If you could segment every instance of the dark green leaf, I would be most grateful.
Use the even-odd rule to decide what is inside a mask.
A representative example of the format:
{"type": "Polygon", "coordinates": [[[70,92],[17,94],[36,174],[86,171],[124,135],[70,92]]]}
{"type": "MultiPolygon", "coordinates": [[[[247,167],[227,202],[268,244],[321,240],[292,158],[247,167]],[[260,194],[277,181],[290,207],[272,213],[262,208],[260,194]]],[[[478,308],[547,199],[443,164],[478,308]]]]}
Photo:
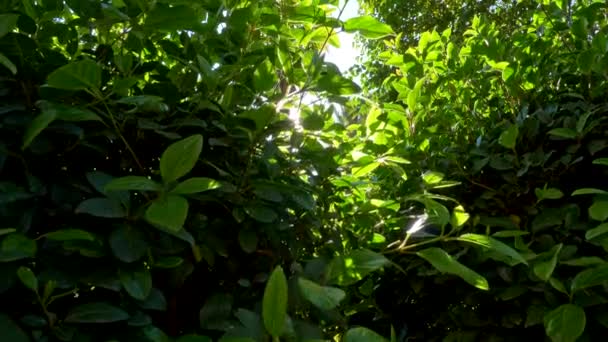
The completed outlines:
{"type": "Polygon", "coordinates": [[[114,230],[109,237],[109,243],[114,256],[123,262],[130,263],[138,260],[145,255],[148,250],[148,244],[145,236],[139,229],[128,226],[122,226],[114,230]]]}
{"type": "MultiPolygon", "coordinates": [[[[2,65],[8,69],[13,73],[13,75],[17,74],[17,67],[13,64],[9,58],[4,55],[5,54],[0,53],[0,65],[2,65]]],[[[1,17],[0,19],[1,21],[1,17]]]]}
{"type": "Polygon", "coordinates": [[[246,229],[241,229],[238,234],[239,243],[242,249],[247,253],[253,253],[257,249],[258,239],[256,232],[252,230],[246,229]]]}
{"type": "Polygon", "coordinates": [[[338,306],[341,301],[346,297],[346,293],[342,290],[334,287],[322,286],[312,281],[300,277],[298,280],[299,289],[305,299],[309,301],[318,308],[322,310],[331,310],[338,306]]]}
{"type": "Polygon", "coordinates": [[[577,274],[572,281],[571,286],[571,291],[574,292],[587,288],[604,284],[604,283],[608,282],[608,265],[604,264],[599,266],[585,270],[577,274]]]}
{"type": "Polygon", "coordinates": [[[96,62],[88,59],[85,59],[80,61],[70,63],[57,69],[50,74],[47,79],[47,83],[50,87],[67,90],[73,90],[96,89],[100,88],[101,84],[101,69],[96,62]]]}
{"type": "Polygon", "coordinates": [[[139,176],[127,176],[125,177],[117,178],[112,180],[106,184],[104,189],[106,192],[115,191],[125,190],[148,191],[158,191],[162,190],[162,186],[152,180],[145,177],[139,176]]]}
{"type": "Polygon", "coordinates": [[[16,323],[11,320],[9,316],[4,313],[0,313],[0,335],[4,341],[17,342],[31,342],[30,338],[24,332],[16,323]]]}
{"type": "Polygon", "coordinates": [[[347,331],[344,336],[344,342],[384,342],[388,341],[385,338],[373,331],[364,327],[359,327],[355,328],[352,328],[347,331]]]}
{"type": "Polygon", "coordinates": [[[30,268],[21,266],[17,271],[17,274],[22,283],[28,288],[35,292],[39,291],[38,290],[38,280],[36,276],[30,268]]]}
{"type": "Polygon", "coordinates": [[[200,135],[193,135],[170,145],[163,153],[160,162],[160,169],[163,180],[167,183],[176,180],[191,171],[197,161],[202,150],[203,142],[203,137],[200,135]]]}
{"type": "Polygon", "coordinates": [[[389,25],[382,23],[373,17],[367,15],[349,19],[344,22],[344,30],[347,32],[358,32],[366,38],[371,39],[376,39],[385,37],[393,34],[394,33],[392,29],[389,25]]]}
{"type": "Polygon", "coordinates": [[[607,262],[601,258],[597,257],[582,257],[578,258],[564,261],[562,261],[559,263],[571,266],[593,266],[603,264],[607,262]]]}
{"type": "Polygon", "coordinates": [[[512,258],[517,261],[526,265],[528,264],[521,254],[509,246],[497,240],[485,235],[475,234],[464,234],[456,238],[457,240],[471,243],[482,246],[496,252],[512,258]]]}
{"type": "Polygon", "coordinates": [[[590,217],[595,220],[600,221],[605,221],[608,217],[608,201],[602,200],[597,200],[589,207],[588,212],[590,217]]]}
{"type": "Polygon", "coordinates": [[[587,231],[585,234],[585,238],[588,240],[591,240],[604,234],[608,233],[608,223],[603,223],[596,227],[587,231]]]}
{"type": "Polygon", "coordinates": [[[199,13],[190,6],[181,5],[170,7],[161,4],[157,4],[152,11],[149,12],[145,21],[145,27],[150,30],[157,30],[169,32],[180,30],[197,29],[201,24],[201,17],[199,13]]]}
{"type": "Polygon", "coordinates": [[[519,133],[519,129],[517,125],[511,125],[511,126],[502,132],[499,138],[499,144],[505,147],[510,149],[514,149],[516,145],[517,140],[519,133]]]}
{"type": "Polygon", "coordinates": [[[274,337],[278,337],[282,335],[287,317],[287,308],[288,290],[286,277],[281,267],[277,266],[272,273],[266,285],[263,298],[263,303],[262,307],[263,313],[263,319],[264,325],[269,334],[274,337]]]}
{"type": "Polygon", "coordinates": [[[70,310],[65,319],[66,323],[107,323],[126,320],[130,317],[126,312],[119,308],[103,302],[98,302],[94,303],[91,303],[80,305],[70,310]]]}
{"type": "Polygon", "coordinates": [[[438,271],[459,276],[468,283],[482,290],[489,290],[489,285],[486,279],[467,267],[463,265],[442,249],[433,247],[417,252],[417,255],[421,257],[433,265],[438,271]]]}
{"type": "Polygon", "coordinates": [[[0,38],[13,31],[13,29],[17,26],[17,22],[19,17],[19,14],[7,13],[3,14],[0,14],[0,38]]]}
{"type": "Polygon", "coordinates": [[[278,217],[277,213],[273,210],[268,207],[263,206],[259,205],[255,205],[251,206],[244,207],[245,212],[250,216],[259,222],[270,223],[274,222],[278,217]]]}
{"type": "Polygon", "coordinates": [[[533,271],[535,275],[544,281],[548,281],[552,274],[557,264],[558,257],[563,245],[559,244],[554,246],[550,251],[544,253],[538,257],[541,261],[535,261],[533,267],[533,271]]]}
{"type": "Polygon", "coordinates": [[[561,342],[574,342],[581,336],[585,328],[586,320],[585,311],[577,305],[571,304],[564,304],[556,309],[546,314],[544,318],[544,323],[546,334],[550,337],[552,341],[561,342]]]}
{"type": "Polygon", "coordinates": [[[121,269],[119,273],[119,277],[122,285],[129,295],[138,300],[142,301],[146,299],[150,294],[152,287],[152,279],[150,271],[143,267],[136,269],[121,269]]]}
{"type": "Polygon", "coordinates": [[[91,198],[80,203],[76,209],[75,208],[75,213],[80,214],[80,213],[87,214],[94,216],[108,218],[118,218],[125,217],[127,214],[125,210],[119,202],[106,198],[91,198]]]}
{"type": "Polygon", "coordinates": [[[180,337],[175,341],[177,342],[214,342],[208,337],[199,335],[189,334],[190,335],[185,335],[180,337]]]}
{"type": "Polygon", "coordinates": [[[63,241],[77,240],[94,241],[96,237],[92,234],[86,231],[78,229],[63,229],[56,231],[50,232],[44,235],[48,239],[50,240],[63,241]]]}
{"type": "Polygon", "coordinates": [[[202,192],[215,189],[221,187],[221,182],[209,178],[201,177],[195,177],[186,180],[178,184],[171,192],[173,194],[190,194],[202,192]]]}
{"type": "Polygon", "coordinates": [[[573,139],[577,137],[577,132],[571,129],[567,128],[556,128],[549,131],[548,134],[568,139],[573,139]]]}
{"type": "Polygon", "coordinates": [[[22,149],[27,148],[36,137],[56,119],[56,114],[52,112],[44,112],[32,120],[28,126],[25,132],[23,139],[22,149]]]}
{"type": "Polygon", "coordinates": [[[6,262],[18,260],[25,258],[30,258],[35,256],[37,248],[36,242],[30,239],[23,235],[15,233],[8,235],[2,240],[0,247],[0,262],[6,262]]]}
{"type": "Polygon", "coordinates": [[[140,307],[144,309],[151,310],[165,311],[167,308],[167,302],[165,297],[163,293],[158,289],[152,288],[149,294],[146,299],[138,303],[140,307]]]}
{"type": "Polygon", "coordinates": [[[169,195],[162,198],[157,199],[150,205],[146,211],[145,216],[149,223],[165,228],[171,231],[176,232],[182,229],[187,217],[188,211],[188,202],[184,197],[173,195],[169,195]]]}

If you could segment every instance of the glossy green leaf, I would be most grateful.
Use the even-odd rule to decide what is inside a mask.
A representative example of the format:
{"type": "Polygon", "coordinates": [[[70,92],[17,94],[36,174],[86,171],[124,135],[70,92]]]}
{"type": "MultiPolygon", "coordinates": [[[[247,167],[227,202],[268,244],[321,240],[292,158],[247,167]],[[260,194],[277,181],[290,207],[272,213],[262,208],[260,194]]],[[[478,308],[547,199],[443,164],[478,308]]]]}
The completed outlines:
{"type": "Polygon", "coordinates": [[[176,180],[190,172],[196,163],[202,150],[203,142],[203,136],[197,134],[171,144],[163,153],[160,162],[160,169],[163,180],[167,183],[176,180]]]}
{"type": "Polygon", "coordinates": [[[595,220],[600,221],[605,221],[608,217],[608,201],[602,200],[597,200],[589,207],[588,212],[590,217],[595,220]]]}
{"type": "Polygon", "coordinates": [[[94,303],[82,304],[71,309],[64,320],[68,323],[108,323],[127,320],[129,318],[129,314],[123,310],[107,303],[101,302],[96,302],[94,303]]]}
{"type": "Polygon", "coordinates": [[[355,327],[357,328],[352,328],[347,331],[344,336],[344,342],[386,342],[387,340],[383,337],[375,332],[367,328],[363,327],[355,327]]]}
{"type": "Polygon", "coordinates": [[[486,279],[472,270],[465,266],[459,262],[446,252],[439,248],[434,247],[418,251],[416,254],[430,263],[439,271],[443,273],[453,274],[460,277],[468,283],[482,290],[489,290],[489,285],[486,279]]]}
{"type": "Polygon", "coordinates": [[[554,188],[540,189],[542,188],[535,188],[535,193],[539,201],[541,200],[548,199],[558,199],[562,198],[564,194],[558,189],[554,188]]]}
{"type": "Polygon", "coordinates": [[[345,21],[343,26],[345,31],[351,33],[356,32],[360,33],[364,37],[370,39],[377,39],[385,37],[394,34],[393,30],[390,26],[379,21],[375,18],[371,16],[366,15],[352,18],[345,21]]]}
{"type": "Polygon", "coordinates": [[[536,261],[533,265],[533,271],[535,275],[539,278],[544,281],[548,281],[552,274],[557,264],[558,257],[563,245],[559,244],[554,246],[551,250],[538,257],[542,260],[536,261]]]}
{"type": "Polygon", "coordinates": [[[152,286],[152,279],[150,271],[148,269],[141,267],[143,268],[133,269],[128,270],[126,269],[121,269],[119,273],[120,281],[123,287],[130,296],[138,300],[142,301],[146,299],[150,293],[152,286]]]}
{"type": "Polygon", "coordinates": [[[346,297],[346,293],[342,290],[334,287],[322,286],[312,281],[300,277],[298,280],[299,289],[303,297],[321,310],[331,310],[338,306],[342,300],[346,297]]]}
{"type": "Polygon", "coordinates": [[[426,171],[422,176],[424,182],[429,185],[436,184],[442,181],[445,175],[443,173],[434,171],[426,171]]]}
{"type": "Polygon", "coordinates": [[[53,113],[57,120],[61,120],[70,122],[93,121],[102,121],[102,119],[95,113],[87,109],[77,107],[73,106],[69,106],[46,101],[39,101],[38,105],[43,113],[53,113]]]}
{"type": "Polygon", "coordinates": [[[269,334],[276,338],[280,336],[283,333],[287,316],[287,310],[288,290],[286,278],[281,266],[277,266],[271,274],[264,291],[262,310],[264,314],[262,314],[264,325],[269,334]]]}
{"type": "Polygon", "coordinates": [[[127,214],[124,208],[120,203],[110,199],[106,198],[92,198],[81,202],[75,210],[75,213],[80,214],[87,214],[98,217],[111,218],[118,218],[125,217],[127,214]]]}
{"type": "Polygon", "coordinates": [[[169,193],[176,194],[189,194],[198,193],[219,188],[221,187],[221,183],[215,180],[210,178],[200,177],[195,177],[186,180],[180,183],[174,188],[169,193]]]}
{"type": "Polygon", "coordinates": [[[519,136],[519,129],[517,125],[511,125],[511,126],[502,132],[500,136],[498,141],[500,145],[510,149],[514,149],[516,145],[518,136],[519,136]]]}
{"type": "Polygon", "coordinates": [[[79,229],[62,229],[56,231],[50,232],[43,235],[49,240],[60,241],[80,240],[89,241],[94,241],[96,236],[86,231],[79,229]]]}
{"type": "Polygon", "coordinates": [[[22,283],[28,288],[35,292],[39,291],[38,290],[38,280],[36,276],[32,270],[30,268],[21,266],[17,271],[17,274],[22,283]]]}
{"type": "Polygon", "coordinates": [[[106,184],[104,189],[106,192],[127,190],[144,191],[161,191],[163,186],[146,177],[140,176],[126,176],[124,177],[116,178],[110,181],[106,184]]]}
{"type": "Polygon", "coordinates": [[[544,317],[544,323],[546,334],[550,337],[552,341],[559,342],[574,342],[581,336],[585,328],[586,322],[586,318],[585,311],[577,305],[571,304],[563,304],[554,310],[548,313],[544,317]]]}
{"type": "Polygon", "coordinates": [[[145,213],[146,220],[150,223],[167,229],[171,231],[176,232],[182,229],[187,217],[189,205],[187,200],[181,196],[173,195],[170,195],[163,197],[156,200],[149,206],[145,213]]]}
{"type": "Polygon", "coordinates": [[[55,113],[51,112],[44,112],[32,120],[28,126],[25,132],[23,139],[22,149],[27,148],[38,135],[46,128],[57,118],[55,113]]]}
{"type": "Polygon", "coordinates": [[[100,88],[101,84],[101,69],[97,63],[88,59],[84,59],[84,60],[73,62],[63,66],[50,73],[47,78],[47,83],[50,87],[67,90],[73,90],[96,89],[100,88]]]}
{"type": "Polygon", "coordinates": [[[520,254],[514,249],[500,241],[486,235],[474,234],[468,233],[470,234],[464,234],[456,238],[457,240],[471,243],[482,246],[491,250],[509,257],[517,261],[526,265],[528,264],[524,257],[520,254]]]}
{"type": "Polygon", "coordinates": [[[573,279],[571,283],[571,291],[574,292],[588,288],[604,284],[608,282],[608,265],[602,263],[602,265],[582,271],[576,275],[573,279]]]}

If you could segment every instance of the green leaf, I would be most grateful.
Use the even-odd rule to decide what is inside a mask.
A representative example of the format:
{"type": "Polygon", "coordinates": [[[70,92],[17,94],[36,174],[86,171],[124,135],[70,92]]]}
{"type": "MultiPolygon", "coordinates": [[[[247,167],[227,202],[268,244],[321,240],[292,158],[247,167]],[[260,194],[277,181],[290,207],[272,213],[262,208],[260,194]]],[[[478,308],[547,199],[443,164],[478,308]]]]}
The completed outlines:
{"type": "Polygon", "coordinates": [[[390,26],[379,21],[371,16],[366,15],[352,18],[345,21],[343,26],[345,31],[351,33],[355,32],[359,32],[363,37],[370,39],[377,39],[385,37],[394,34],[393,30],[390,26]]]}
{"type": "Polygon", "coordinates": [[[560,137],[569,139],[573,139],[577,137],[577,132],[571,129],[567,128],[556,128],[549,131],[548,134],[560,137]]]}
{"type": "Polygon", "coordinates": [[[19,14],[10,14],[6,13],[4,14],[0,14],[0,38],[11,32],[17,27],[17,23],[19,16],[19,14]]]}
{"type": "Polygon", "coordinates": [[[563,264],[571,266],[594,266],[606,263],[606,261],[601,258],[594,256],[590,257],[582,257],[570,260],[564,261],[559,262],[563,264]]]}
{"type": "Polygon", "coordinates": [[[46,101],[39,101],[37,104],[43,113],[50,112],[55,114],[56,119],[70,122],[91,121],[103,121],[98,115],[91,111],[86,109],[54,103],[46,101]]]}
{"type": "Polygon", "coordinates": [[[489,290],[489,285],[486,279],[480,275],[459,262],[442,249],[433,247],[417,252],[417,255],[429,262],[440,272],[456,275],[460,277],[470,284],[482,290],[489,290]]]}
{"type": "Polygon", "coordinates": [[[91,198],[80,203],[76,209],[75,208],[75,213],[80,214],[88,214],[94,216],[108,218],[117,218],[126,217],[127,214],[125,210],[119,202],[106,198],[91,198]]]}
{"type": "Polygon", "coordinates": [[[560,292],[565,294],[568,295],[568,293],[563,283],[559,280],[557,278],[551,277],[549,280],[550,285],[555,289],[560,292]]]}
{"type": "Polygon", "coordinates": [[[305,299],[309,301],[318,308],[322,310],[331,310],[337,307],[342,300],[346,297],[346,293],[341,289],[333,287],[322,286],[312,281],[300,277],[298,280],[299,289],[305,299]]]}
{"type": "Polygon", "coordinates": [[[361,89],[358,85],[351,80],[339,74],[335,73],[329,73],[322,76],[316,80],[316,85],[315,90],[320,91],[324,91],[336,95],[347,95],[359,93],[361,89]]]}
{"type": "Polygon", "coordinates": [[[175,341],[177,342],[213,342],[211,338],[205,336],[190,334],[188,335],[184,335],[180,337],[175,341]]]}
{"type": "Polygon", "coordinates": [[[597,200],[589,207],[588,212],[590,217],[595,220],[599,221],[603,221],[607,219],[608,219],[608,201],[602,200],[597,200]]]}
{"type": "Polygon", "coordinates": [[[358,177],[363,177],[367,175],[372,172],[382,164],[378,162],[373,162],[371,163],[361,167],[353,167],[352,172],[353,176],[358,177]]]}
{"type": "Polygon", "coordinates": [[[167,302],[163,292],[156,288],[152,288],[149,294],[144,301],[137,302],[141,308],[149,310],[166,311],[167,307],[167,302]]]}
{"type": "Polygon", "coordinates": [[[112,232],[108,240],[110,247],[115,257],[124,262],[129,263],[136,261],[143,257],[147,252],[149,247],[145,236],[139,229],[128,226],[121,226],[112,232]]]}
{"type": "Polygon", "coordinates": [[[16,229],[12,228],[3,228],[5,229],[0,229],[0,236],[10,234],[16,232],[16,229]]]}
{"type": "Polygon", "coordinates": [[[22,283],[28,288],[35,292],[39,291],[38,290],[38,280],[36,276],[30,268],[21,266],[17,271],[17,274],[22,283]]]}
{"type": "Polygon", "coordinates": [[[564,194],[558,189],[554,188],[549,188],[545,189],[539,188],[535,188],[535,193],[539,201],[541,200],[548,199],[558,199],[562,198],[564,194]]]}
{"type": "Polygon", "coordinates": [[[32,342],[28,336],[15,322],[11,320],[9,316],[4,313],[0,313],[0,336],[2,336],[3,341],[18,342],[32,342]]]}
{"type": "MultiPolygon", "coordinates": [[[[0,65],[2,65],[4,66],[11,71],[13,75],[16,75],[17,73],[17,67],[12,63],[10,59],[7,58],[4,54],[0,53],[0,65]]],[[[1,21],[1,17],[0,19],[1,21]]]]}
{"type": "Polygon", "coordinates": [[[344,342],[386,342],[387,340],[383,337],[375,332],[367,328],[363,327],[355,327],[357,328],[352,328],[347,331],[344,336],[344,342]]]}
{"type": "Polygon", "coordinates": [[[504,231],[499,231],[493,234],[492,235],[492,236],[501,238],[514,237],[521,236],[529,234],[529,232],[516,230],[506,230],[504,231]]]}
{"type": "Polygon", "coordinates": [[[253,79],[254,87],[257,91],[262,92],[269,90],[273,87],[276,82],[276,75],[273,64],[266,58],[263,62],[258,65],[254,72],[253,79]]]}
{"type": "Polygon", "coordinates": [[[241,229],[238,234],[238,240],[241,247],[244,252],[249,253],[253,253],[257,248],[258,241],[258,237],[255,231],[248,229],[241,229]]]}
{"type": "Polygon", "coordinates": [[[277,266],[272,273],[265,288],[263,299],[262,311],[264,325],[269,334],[276,338],[280,336],[283,333],[287,316],[287,308],[288,290],[286,278],[281,266],[277,266]]]}
{"type": "Polygon", "coordinates": [[[22,149],[27,148],[36,137],[56,119],[56,114],[52,112],[44,112],[32,120],[28,126],[25,132],[23,140],[22,149]]]}
{"type": "Polygon", "coordinates": [[[37,250],[37,246],[35,241],[30,239],[23,235],[18,233],[14,233],[6,236],[2,241],[0,248],[0,262],[6,262],[18,260],[26,258],[31,258],[35,256],[37,250]]]}
{"type": "Polygon", "coordinates": [[[436,184],[442,181],[445,175],[443,173],[439,172],[431,171],[426,171],[422,176],[424,182],[429,185],[436,184]]]}
{"type": "Polygon", "coordinates": [[[591,240],[604,234],[608,233],[608,223],[603,223],[596,227],[587,231],[585,234],[585,239],[590,240],[591,240]]]}
{"type": "Polygon", "coordinates": [[[150,271],[146,267],[142,267],[137,269],[129,269],[131,270],[121,269],[119,272],[119,278],[123,287],[130,296],[138,300],[142,301],[146,299],[150,293],[152,286],[152,279],[150,271]]]}
{"type": "Polygon", "coordinates": [[[586,320],[585,311],[577,305],[571,304],[563,304],[554,310],[546,314],[544,318],[544,323],[546,334],[550,337],[552,341],[559,342],[575,342],[582,334],[585,328],[586,320]]]}
{"type": "Polygon", "coordinates": [[[515,250],[502,242],[485,235],[475,234],[464,234],[456,238],[457,240],[471,243],[482,246],[491,250],[509,257],[517,261],[526,265],[528,264],[524,257],[515,250]]]}
{"type": "Polygon", "coordinates": [[[544,281],[548,281],[552,274],[557,264],[558,256],[564,244],[558,244],[553,247],[550,251],[543,253],[541,256],[537,257],[543,261],[533,263],[533,271],[535,275],[544,281]]]}
{"type": "Polygon", "coordinates": [[[182,229],[187,217],[188,211],[188,202],[184,197],[173,195],[169,195],[156,200],[146,209],[145,217],[149,223],[165,228],[171,231],[176,232],[182,229]]]}
{"type": "Polygon", "coordinates": [[[73,90],[96,89],[100,88],[101,84],[101,69],[97,63],[88,59],[84,59],[84,60],[73,62],[63,66],[50,73],[47,79],[47,83],[50,87],[67,90],[73,90]]]}
{"type": "Polygon", "coordinates": [[[245,212],[251,217],[260,222],[267,223],[271,223],[275,221],[278,217],[277,213],[273,210],[268,207],[260,205],[252,205],[244,208],[245,212]]]}
{"type": "Polygon", "coordinates": [[[503,81],[507,82],[514,74],[515,73],[515,69],[513,67],[509,66],[502,71],[502,77],[503,81]]]}
{"type": "Polygon", "coordinates": [[[42,235],[49,239],[49,240],[60,241],[82,240],[85,241],[95,241],[95,236],[89,232],[79,229],[63,229],[55,231],[42,235]]]}
{"type": "Polygon", "coordinates": [[[201,25],[201,17],[199,13],[190,6],[180,5],[169,7],[161,4],[157,4],[152,11],[149,12],[146,18],[144,26],[149,30],[157,30],[167,32],[174,32],[178,30],[198,29],[201,25]]]}
{"type": "Polygon", "coordinates": [[[186,180],[178,184],[170,193],[175,194],[190,194],[202,192],[215,189],[222,187],[220,182],[210,178],[200,177],[195,177],[186,180]]]}
{"type": "Polygon", "coordinates": [[[341,256],[336,256],[330,264],[327,273],[327,278],[329,282],[340,285],[349,285],[362,279],[369,274],[381,268],[390,264],[390,261],[383,255],[367,249],[358,249],[352,251],[348,254],[341,256]]]}
{"type": "Polygon", "coordinates": [[[96,303],[91,303],[80,305],[72,309],[67,315],[64,322],[71,323],[107,323],[127,320],[130,316],[124,310],[103,302],[94,302],[96,303]]]}
{"type": "Polygon", "coordinates": [[[464,209],[461,205],[459,205],[454,208],[452,215],[450,219],[450,225],[451,223],[453,229],[455,229],[459,228],[463,225],[469,220],[470,216],[464,209]]]}
{"type": "Polygon", "coordinates": [[[582,195],[593,195],[597,194],[602,195],[607,195],[608,193],[608,191],[592,188],[582,188],[574,191],[571,195],[571,196],[582,195]]]}
{"type": "Polygon", "coordinates": [[[608,158],[600,158],[593,160],[592,164],[608,166],[608,158]]]}
{"type": "Polygon", "coordinates": [[[161,191],[163,186],[146,177],[140,176],[127,176],[125,177],[115,178],[107,183],[104,188],[105,192],[118,191],[126,190],[143,191],[161,191]]]}
{"type": "Polygon", "coordinates": [[[587,288],[604,284],[608,281],[608,264],[604,264],[594,268],[588,269],[581,272],[576,275],[572,281],[571,286],[571,291],[574,292],[585,289],[587,288]]]}
{"type": "Polygon", "coordinates": [[[505,146],[503,147],[511,149],[515,148],[519,132],[518,126],[514,124],[511,125],[511,126],[502,132],[500,136],[498,141],[500,145],[505,146]]]}
{"type": "Polygon", "coordinates": [[[185,175],[192,170],[196,163],[202,150],[203,142],[203,135],[197,134],[171,144],[163,153],[160,162],[160,167],[161,175],[165,183],[171,182],[185,175]]]}
{"type": "Polygon", "coordinates": [[[154,267],[168,269],[177,267],[183,264],[184,260],[183,258],[175,256],[171,256],[173,257],[168,257],[160,258],[154,263],[154,267]]]}

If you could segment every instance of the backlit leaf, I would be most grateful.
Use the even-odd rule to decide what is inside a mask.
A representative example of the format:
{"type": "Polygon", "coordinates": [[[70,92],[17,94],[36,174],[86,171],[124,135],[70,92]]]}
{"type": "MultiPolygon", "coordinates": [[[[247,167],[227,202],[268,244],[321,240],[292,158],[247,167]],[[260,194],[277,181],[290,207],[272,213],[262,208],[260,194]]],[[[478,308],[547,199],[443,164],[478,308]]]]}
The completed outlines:
{"type": "Polygon", "coordinates": [[[439,271],[443,273],[453,274],[460,277],[468,283],[482,290],[489,290],[489,285],[486,279],[480,275],[459,262],[442,249],[434,247],[419,251],[416,254],[430,263],[439,271]]]}
{"type": "Polygon", "coordinates": [[[527,261],[514,249],[507,245],[502,242],[485,235],[475,234],[468,233],[470,234],[464,234],[458,237],[457,236],[457,240],[471,243],[482,246],[489,249],[493,251],[504,255],[514,259],[523,264],[527,265],[527,261]]]}
{"type": "Polygon", "coordinates": [[[167,183],[176,180],[190,172],[196,163],[202,150],[203,142],[203,136],[197,134],[171,144],[163,153],[160,162],[160,169],[163,180],[167,183]]]}
{"type": "Polygon", "coordinates": [[[517,125],[513,124],[511,126],[502,132],[499,138],[499,144],[507,148],[511,149],[515,148],[517,140],[519,133],[519,129],[517,125]]]}
{"type": "Polygon", "coordinates": [[[219,188],[222,184],[220,182],[210,178],[202,177],[195,177],[186,180],[178,184],[174,189],[170,191],[173,194],[189,194],[198,193],[219,188]]]}
{"type": "Polygon", "coordinates": [[[376,39],[385,37],[390,35],[394,33],[390,26],[379,21],[375,18],[371,16],[366,15],[348,19],[344,23],[344,30],[347,32],[358,32],[366,38],[371,39],[376,39]]]}
{"type": "Polygon", "coordinates": [[[269,334],[275,337],[281,336],[284,330],[285,324],[287,317],[287,308],[288,290],[286,278],[281,266],[277,266],[272,273],[266,285],[263,298],[262,310],[264,314],[262,314],[264,325],[269,334]]]}

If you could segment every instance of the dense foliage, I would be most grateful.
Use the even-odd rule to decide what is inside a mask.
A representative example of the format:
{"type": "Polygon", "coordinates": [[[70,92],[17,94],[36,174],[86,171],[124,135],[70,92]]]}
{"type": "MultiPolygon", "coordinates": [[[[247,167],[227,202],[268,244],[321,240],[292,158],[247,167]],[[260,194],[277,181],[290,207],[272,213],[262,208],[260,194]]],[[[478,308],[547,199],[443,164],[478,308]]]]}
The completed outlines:
{"type": "Polygon", "coordinates": [[[321,340],[368,341],[444,340],[453,341],[544,339],[558,341],[597,340],[608,327],[608,265],[604,259],[608,248],[607,125],[608,15],[605,3],[592,1],[527,3],[516,24],[501,17],[449,14],[445,21],[464,23],[457,29],[414,26],[406,45],[399,26],[377,12],[343,21],[330,15],[342,9],[335,0],[280,1],[82,0],[0,1],[0,300],[0,335],[6,341],[317,341],[321,340]],[[338,45],[337,31],[357,32],[373,46],[373,55],[389,73],[385,79],[369,78],[361,88],[321,56],[328,44],[338,45]]]}

